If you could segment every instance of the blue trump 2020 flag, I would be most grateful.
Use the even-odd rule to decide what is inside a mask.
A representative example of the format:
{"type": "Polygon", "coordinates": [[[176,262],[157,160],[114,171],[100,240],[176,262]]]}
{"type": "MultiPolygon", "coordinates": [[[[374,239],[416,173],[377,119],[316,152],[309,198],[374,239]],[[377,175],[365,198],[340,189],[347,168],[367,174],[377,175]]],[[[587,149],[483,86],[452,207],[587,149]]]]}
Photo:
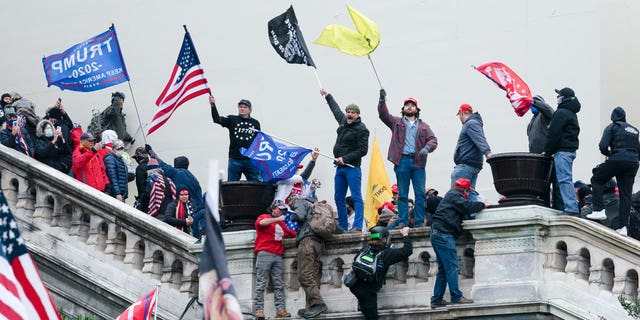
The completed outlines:
{"type": "Polygon", "coordinates": [[[114,26],[111,26],[106,32],[75,45],[63,52],[44,57],[42,61],[46,78],[49,86],[54,85],[63,90],[66,89],[74,91],[89,92],[112,86],[129,80],[129,78],[121,52],[114,26]]]}
{"type": "Polygon", "coordinates": [[[262,174],[262,181],[267,182],[274,182],[287,179],[294,175],[298,165],[311,150],[301,147],[294,146],[292,147],[276,142],[269,136],[262,132],[258,132],[248,149],[240,148],[240,152],[245,156],[251,159],[252,164],[260,170],[262,174]]]}

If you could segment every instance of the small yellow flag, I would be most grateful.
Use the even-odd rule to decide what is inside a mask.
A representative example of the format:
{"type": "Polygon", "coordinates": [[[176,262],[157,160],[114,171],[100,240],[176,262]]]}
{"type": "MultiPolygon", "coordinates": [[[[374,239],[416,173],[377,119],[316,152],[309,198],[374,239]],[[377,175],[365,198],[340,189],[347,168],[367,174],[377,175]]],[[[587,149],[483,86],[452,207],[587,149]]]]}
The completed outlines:
{"type": "Polygon", "coordinates": [[[364,56],[369,54],[376,49],[380,42],[380,33],[377,24],[348,5],[347,8],[357,30],[357,32],[342,25],[333,24],[326,27],[318,38],[313,43],[335,48],[344,53],[356,56],[364,56]]]}
{"type": "Polygon", "coordinates": [[[366,197],[364,205],[364,214],[367,221],[368,228],[375,226],[379,220],[379,216],[376,208],[386,201],[390,201],[392,197],[391,186],[384,165],[382,155],[377,142],[377,138],[375,136],[372,143],[369,172],[366,197]]]}

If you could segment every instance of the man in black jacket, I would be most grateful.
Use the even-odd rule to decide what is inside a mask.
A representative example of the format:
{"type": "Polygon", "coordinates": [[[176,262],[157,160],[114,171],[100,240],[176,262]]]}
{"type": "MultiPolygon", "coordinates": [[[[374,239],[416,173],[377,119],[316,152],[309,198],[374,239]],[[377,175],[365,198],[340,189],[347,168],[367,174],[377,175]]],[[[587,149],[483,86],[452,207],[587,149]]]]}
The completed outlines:
{"type": "Polygon", "coordinates": [[[543,154],[554,156],[554,165],[558,187],[562,199],[562,203],[557,202],[554,198],[554,208],[564,211],[566,215],[578,216],[579,212],[578,203],[573,185],[572,172],[573,162],[576,156],[576,151],[579,146],[579,141],[578,137],[580,130],[577,114],[580,111],[581,105],[574,92],[571,88],[566,87],[560,90],[555,90],[558,95],[558,107],[551,120],[549,126],[548,139],[543,154]],[[562,208],[558,207],[560,205],[564,206],[562,208]]]}
{"type": "Polygon", "coordinates": [[[354,285],[349,290],[355,295],[358,300],[359,309],[363,314],[366,320],[374,320],[378,319],[377,301],[377,293],[383,286],[388,270],[390,266],[407,258],[413,253],[411,240],[408,236],[409,232],[409,228],[405,227],[401,230],[404,246],[395,250],[390,247],[391,240],[388,232],[386,228],[381,226],[376,226],[370,230],[370,240],[354,258],[354,262],[361,252],[370,251],[374,256],[378,255],[374,282],[367,282],[359,278],[354,285]]]}
{"type": "Polygon", "coordinates": [[[454,186],[447,192],[438,207],[433,217],[430,239],[437,258],[438,268],[433,294],[431,298],[431,308],[443,307],[449,303],[442,299],[448,284],[451,297],[451,303],[458,304],[473,303],[472,299],[465,298],[459,288],[458,281],[458,263],[456,245],[456,240],[462,232],[462,220],[471,219],[471,213],[479,212],[485,208],[485,203],[468,200],[469,194],[469,190],[472,190],[470,180],[464,178],[460,178],[455,181],[454,186]]]}
{"type": "Polygon", "coordinates": [[[592,192],[593,213],[585,216],[590,219],[601,220],[607,219],[603,202],[603,192],[605,183],[615,176],[618,186],[620,199],[619,216],[622,227],[616,230],[623,235],[627,235],[627,229],[631,204],[631,197],[634,179],[639,167],[639,160],[640,146],[638,129],[626,122],[626,114],[623,108],[617,107],[612,111],[611,118],[612,123],[605,128],[601,139],[599,145],[600,152],[607,157],[607,160],[593,169],[593,175],[591,179],[592,188],[592,192]]]}
{"type": "Polygon", "coordinates": [[[366,155],[368,151],[368,143],[369,131],[361,120],[359,107],[354,104],[348,105],[343,113],[340,107],[334,99],[325,89],[321,89],[320,93],[326,100],[339,126],[337,130],[337,137],[334,145],[333,152],[335,159],[334,163],[337,167],[334,179],[334,199],[336,204],[338,215],[338,223],[342,229],[348,230],[348,214],[346,206],[346,199],[347,189],[351,190],[351,195],[354,202],[355,216],[353,227],[350,231],[357,232],[361,232],[364,216],[364,204],[361,192],[361,183],[362,175],[360,166],[362,157],[366,155]]]}
{"type": "Polygon", "coordinates": [[[211,107],[211,115],[214,122],[228,129],[230,142],[229,149],[228,172],[228,181],[239,181],[243,173],[248,181],[261,181],[261,176],[260,171],[252,165],[250,159],[242,155],[239,150],[241,147],[245,148],[249,147],[260,128],[260,124],[258,120],[251,117],[252,105],[250,101],[245,99],[240,100],[238,104],[238,115],[220,116],[217,110],[214,97],[210,95],[209,100],[211,107]]]}

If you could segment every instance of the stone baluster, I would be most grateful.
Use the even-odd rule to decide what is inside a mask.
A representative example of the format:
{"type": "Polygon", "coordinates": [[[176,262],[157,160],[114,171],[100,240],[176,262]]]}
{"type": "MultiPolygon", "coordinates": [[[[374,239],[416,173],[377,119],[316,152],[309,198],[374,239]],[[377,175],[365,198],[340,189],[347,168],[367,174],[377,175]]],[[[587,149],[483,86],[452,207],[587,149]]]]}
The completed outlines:
{"type": "Polygon", "coordinates": [[[71,219],[69,233],[70,236],[79,236],[84,238],[88,238],[89,234],[89,230],[90,226],[88,221],[85,221],[84,209],[80,206],[69,204],[71,207],[71,219]]]}
{"type": "Polygon", "coordinates": [[[7,170],[2,170],[1,175],[0,182],[2,191],[7,201],[11,207],[15,207],[17,201],[18,195],[18,189],[16,185],[19,181],[16,174],[7,170]]]}
{"type": "Polygon", "coordinates": [[[33,188],[32,183],[25,179],[21,177],[17,177],[18,185],[18,189],[17,200],[15,205],[15,209],[18,213],[28,217],[30,217],[33,215],[35,199],[34,195],[32,194],[33,188]]]}
{"type": "MultiPolygon", "coordinates": [[[[53,210],[55,202],[50,192],[41,185],[36,185],[36,195],[35,208],[32,215],[34,222],[48,224],[51,222],[53,215],[53,210]]],[[[27,203],[28,201],[23,202],[27,203]]],[[[27,199],[28,197],[24,198],[27,199]]]]}
{"type": "Polygon", "coordinates": [[[164,264],[164,255],[160,247],[152,243],[149,244],[149,249],[145,251],[145,257],[143,260],[143,264],[142,273],[149,273],[155,275],[159,280],[163,274],[164,264]]]}
{"type": "Polygon", "coordinates": [[[189,293],[190,296],[198,296],[198,289],[199,281],[198,274],[199,268],[198,264],[186,260],[183,264],[183,269],[182,274],[183,276],[181,280],[182,283],[180,287],[180,291],[183,292],[189,293]]]}
{"type": "Polygon", "coordinates": [[[564,271],[568,274],[573,274],[576,278],[584,280],[588,280],[589,274],[588,270],[589,269],[585,270],[586,258],[580,255],[576,254],[571,254],[573,255],[568,255],[566,259],[567,263],[564,271]]]}
{"type": "MultiPolygon", "coordinates": [[[[106,243],[105,253],[110,254],[118,255],[118,251],[117,249],[119,245],[124,246],[125,244],[123,240],[118,238],[122,229],[120,226],[113,223],[108,224],[108,229],[106,243]]],[[[124,258],[124,250],[122,250],[122,258],[124,258]]]]}
{"type": "Polygon", "coordinates": [[[164,259],[165,263],[162,268],[161,282],[164,283],[174,283],[173,280],[174,271],[173,268],[174,268],[175,256],[172,252],[164,252],[164,259]]]}
{"type": "Polygon", "coordinates": [[[128,233],[127,236],[125,251],[125,255],[123,261],[126,264],[131,264],[137,269],[142,269],[143,265],[143,261],[145,252],[144,247],[144,243],[141,237],[136,234],[132,233],[128,233]]]}
{"type": "Polygon", "coordinates": [[[71,226],[72,212],[70,201],[66,199],[59,195],[53,195],[53,201],[54,199],[53,208],[51,226],[64,228],[68,230],[71,226]]]}
{"type": "Polygon", "coordinates": [[[102,225],[105,220],[101,217],[95,214],[91,214],[89,229],[88,233],[89,235],[87,239],[87,244],[96,246],[102,250],[106,249],[106,240],[107,234],[105,230],[102,230],[102,225]]]}

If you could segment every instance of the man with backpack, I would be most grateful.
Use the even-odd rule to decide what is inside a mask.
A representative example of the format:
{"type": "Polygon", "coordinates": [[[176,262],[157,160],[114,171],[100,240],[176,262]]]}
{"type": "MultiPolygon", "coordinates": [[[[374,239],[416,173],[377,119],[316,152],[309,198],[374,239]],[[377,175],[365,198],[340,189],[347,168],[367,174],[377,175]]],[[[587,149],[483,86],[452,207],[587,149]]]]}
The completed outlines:
{"type": "MultiPolygon", "coordinates": [[[[312,229],[312,224],[320,224],[318,220],[324,221],[328,224],[328,219],[317,219],[327,215],[318,214],[319,217],[314,218],[318,209],[314,210],[315,203],[310,198],[303,198],[296,195],[289,198],[289,205],[295,212],[292,219],[300,224],[300,227],[296,239],[297,251],[297,255],[296,259],[298,263],[297,270],[298,281],[305,292],[306,300],[305,308],[297,311],[298,316],[308,319],[316,317],[322,313],[326,312],[328,308],[320,294],[320,257],[323,253],[325,249],[325,240],[315,229],[319,231],[318,226],[312,229]]],[[[335,219],[331,219],[333,222],[333,228],[335,231],[335,219]]],[[[329,230],[326,227],[321,233],[329,230]]],[[[327,206],[325,201],[323,208],[327,206]]],[[[323,235],[327,238],[327,233],[323,235]]]]}
{"type": "Polygon", "coordinates": [[[355,295],[358,300],[358,308],[363,314],[366,320],[373,320],[378,319],[377,300],[377,293],[383,286],[387,272],[390,266],[407,258],[413,253],[411,240],[408,236],[409,232],[409,228],[405,227],[401,229],[404,245],[402,248],[394,249],[390,247],[391,241],[387,228],[380,226],[376,226],[370,230],[370,240],[353,259],[352,270],[357,280],[349,289],[355,295]]]}
{"type": "MultiPolygon", "coordinates": [[[[122,111],[125,98],[124,92],[116,92],[112,94],[111,105],[107,107],[104,111],[93,116],[95,117],[99,115],[97,119],[99,122],[99,129],[97,124],[92,124],[88,129],[89,131],[96,130],[100,131],[109,130],[113,130],[117,133],[118,137],[126,143],[132,144],[135,140],[133,138],[127,131],[125,120],[125,115],[122,111]]],[[[92,118],[92,123],[96,121],[92,118]]]]}

